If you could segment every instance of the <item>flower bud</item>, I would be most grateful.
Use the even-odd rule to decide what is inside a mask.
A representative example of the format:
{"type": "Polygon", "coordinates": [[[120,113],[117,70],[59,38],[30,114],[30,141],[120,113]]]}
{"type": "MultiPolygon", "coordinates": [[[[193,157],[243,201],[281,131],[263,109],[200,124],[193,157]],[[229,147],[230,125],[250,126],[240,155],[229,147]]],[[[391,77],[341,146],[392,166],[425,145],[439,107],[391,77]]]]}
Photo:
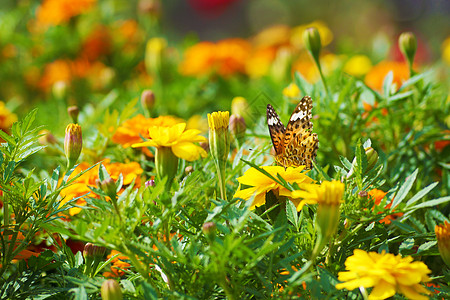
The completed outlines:
{"type": "Polygon", "coordinates": [[[319,56],[321,49],[321,40],[319,32],[316,27],[312,27],[305,29],[305,30],[303,34],[303,40],[306,48],[314,59],[318,61],[319,56]]]}
{"type": "Polygon", "coordinates": [[[78,123],[79,109],[77,106],[69,106],[67,109],[68,114],[71,118],[73,122],[74,123],[78,123]]]}
{"type": "Polygon", "coordinates": [[[234,97],[231,103],[231,114],[233,115],[237,115],[241,116],[245,119],[247,124],[249,124],[249,118],[250,108],[246,99],[242,97],[234,97]]]}
{"type": "Polygon", "coordinates": [[[122,300],[123,298],[122,292],[119,284],[116,280],[112,279],[111,279],[104,281],[101,287],[101,296],[102,300],[122,300]]]}
{"type": "Polygon", "coordinates": [[[442,258],[446,265],[450,268],[450,223],[446,222],[445,220],[444,224],[435,226],[435,232],[438,244],[438,246],[439,252],[442,258]]]}
{"type": "MultiPolygon", "coordinates": [[[[376,151],[371,147],[366,147],[365,150],[364,148],[367,159],[367,166],[365,170],[364,171],[363,169],[364,173],[366,173],[372,169],[376,164],[378,160],[378,155],[376,151]]],[[[352,166],[348,174],[347,173],[347,178],[351,178],[354,174],[354,170],[357,165],[356,157],[355,157],[352,162],[352,166]]]]}
{"type": "Polygon", "coordinates": [[[145,187],[151,187],[155,186],[155,180],[153,179],[151,179],[145,182],[145,187]]]}
{"type": "Polygon", "coordinates": [[[215,223],[211,222],[207,222],[203,224],[202,230],[205,235],[208,239],[213,240],[216,234],[216,228],[217,228],[215,223]]]}
{"type": "Polygon", "coordinates": [[[185,174],[187,175],[191,174],[194,170],[195,169],[191,166],[187,166],[185,169],[185,174]]]}
{"type": "Polygon", "coordinates": [[[40,136],[41,135],[38,140],[41,145],[47,145],[56,144],[57,142],[57,141],[54,135],[48,130],[45,129],[39,132],[40,136]]]}
{"type": "Polygon", "coordinates": [[[245,137],[246,125],[244,118],[238,115],[231,115],[229,121],[229,125],[230,131],[234,139],[237,143],[238,147],[243,143],[245,137]]]}
{"type": "Polygon", "coordinates": [[[85,259],[89,257],[102,257],[104,256],[106,252],[106,248],[104,247],[95,245],[91,243],[86,243],[86,244],[83,251],[83,255],[85,258],[85,259]]]}
{"type": "Polygon", "coordinates": [[[146,89],[148,90],[144,90],[141,94],[141,99],[140,97],[142,107],[144,108],[147,117],[150,117],[155,104],[155,96],[152,90],[146,89]]]}
{"type": "Polygon", "coordinates": [[[97,182],[97,186],[103,191],[111,198],[115,198],[117,194],[117,190],[115,181],[111,178],[109,177],[107,178],[106,178],[102,181],[98,180],[97,182]]]}
{"type": "Polygon", "coordinates": [[[405,32],[400,35],[398,40],[399,46],[400,49],[403,54],[408,62],[410,66],[412,66],[417,48],[417,41],[415,35],[411,32],[405,32]]]}
{"type": "Polygon", "coordinates": [[[364,190],[362,192],[361,190],[358,194],[359,197],[362,198],[367,198],[368,196],[368,192],[364,190]]]}
{"type": "Polygon", "coordinates": [[[77,124],[70,124],[66,127],[64,145],[64,150],[67,160],[67,168],[70,170],[74,166],[80,155],[82,148],[82,133],[81,126],[77,124]]]}
{"type": "Polygon", "coordinates": [[[209,139],[210,151],[215,163],[218,174],[219,183],[221,191],[221,195],[224,200],[226,196],[225,193],[225,174],[226,164],[228,157],[230,146],[230,136],[228,128],[229,124],[229,111],[224,112],[220,111],[207,115],[208,119],[209,127],[209,139]]]}

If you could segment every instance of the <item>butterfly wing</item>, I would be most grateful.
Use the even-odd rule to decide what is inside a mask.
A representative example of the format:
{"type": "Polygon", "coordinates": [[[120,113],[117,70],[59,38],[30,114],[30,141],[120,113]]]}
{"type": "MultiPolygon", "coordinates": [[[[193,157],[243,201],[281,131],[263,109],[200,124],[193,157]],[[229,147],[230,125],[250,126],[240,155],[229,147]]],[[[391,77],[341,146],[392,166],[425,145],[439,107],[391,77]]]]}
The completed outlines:
{"type": "Polygon", "coordinates": [[[311,121],[312,115],[312,99],[308,96],[304,96],[301,100],[293,112],[286,127],[285,135],[283,141],[282,149],[286,152],[282,153],[293,166],[305,165],[307,169],[312,169],[312,161],[316,155],[318,147],[318,137],[316,133],[312,133],[313,125],[311,121]]]}
{"type": "Polygon", "coordinates": [[[286,129],[285,128],[271,104],[269,104],[268,103],[266,112],[267,120],[269,131],[276,154],[279,155],[283,150],[283,142],[285,134],[286,129]]]}

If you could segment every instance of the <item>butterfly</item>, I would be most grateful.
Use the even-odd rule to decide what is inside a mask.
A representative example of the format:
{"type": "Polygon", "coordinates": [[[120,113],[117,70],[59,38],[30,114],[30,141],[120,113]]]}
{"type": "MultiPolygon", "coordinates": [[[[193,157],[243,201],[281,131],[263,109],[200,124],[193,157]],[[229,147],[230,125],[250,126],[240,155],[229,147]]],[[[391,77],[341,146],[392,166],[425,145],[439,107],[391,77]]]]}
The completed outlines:
{"type": "Polygon", "coordinates": [[[318,137],[316,133],[312,133],[313,125],[311,121],[312,115],[312,100],[310,96],[305,96],[300,101],[293,112],[286,127],[286,129],[271,104],[267,104],[267,122],[274,149],[276,154],[275,159],[278,165],[284,166],[286,168],[292,166],[296,167],[304,165],[306,169],[312,169],[312,161],[316,158],[318,147],[318,137]]]}

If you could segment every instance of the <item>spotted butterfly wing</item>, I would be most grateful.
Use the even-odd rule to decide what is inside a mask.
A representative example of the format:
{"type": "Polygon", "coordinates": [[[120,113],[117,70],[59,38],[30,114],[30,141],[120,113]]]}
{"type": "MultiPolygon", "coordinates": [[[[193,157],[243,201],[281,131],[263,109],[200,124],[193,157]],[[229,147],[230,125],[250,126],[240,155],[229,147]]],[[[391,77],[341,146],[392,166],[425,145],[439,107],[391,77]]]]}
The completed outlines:
{"type": "Polygon", "coordinates": [[[281,154],[283,150],[284,139],[285,133],[285,128],[271,104],[268,104],[266,113],[268,126],[270,135],[271,137],[273,146],[277,155],[281,154]]]}
{"type": "Polygon", "coordinates": [[[304,165],[306,169],[312,169],[312,160],[315,159],[318,147],[318,138],[316,133],[312,133],[313,125],[311,121],[312,115],[312,99],[308,96],[304,96],[301,100],[293,112],[286,127],[282,124],[278,116],[271,105],[269,104],[267,108],[267,118],[269,130],[276,153],[275,158],[276,162],[284,167],[304,165]]]}

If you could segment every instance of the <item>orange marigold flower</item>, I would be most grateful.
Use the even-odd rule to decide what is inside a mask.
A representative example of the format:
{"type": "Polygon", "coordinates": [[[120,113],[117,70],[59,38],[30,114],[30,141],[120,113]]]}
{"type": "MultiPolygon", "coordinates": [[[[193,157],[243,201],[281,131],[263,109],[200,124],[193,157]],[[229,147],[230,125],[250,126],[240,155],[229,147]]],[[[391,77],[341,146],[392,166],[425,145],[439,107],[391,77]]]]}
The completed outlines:
{"type": "MultiPolygon", "coordinates": [[[[368,192],[369,197],[371,197],[374,201],[375,206],[371,209],[374,209],[376,205],[377,206],[380,205],[381,201],[386,195],[387,193],[381,190],[377,189],[373,189],[368,192]]],[[[392,222],[391,221],[396,219],[399,217],[403,216],[403,213],[393,213],[380,220],[379,222],[388,225],[392,222]]],[[[384,209],[390,209],[394,199],[392,199],[391,202],[384,206],[384,209]]],[[[379,215],[383,212],[378,212],[379,215]]]]}
{"type": "MultiPolygon", "coordinates": [[[[62,190],[60,194],[63,198],[61,205],[62,205],[73,199],[86,195],[93,196],[90,192],[89,186],[96,186],[96,181],[98,178],[98,170],[99,166],[96,166],[82,175],[72,184],[62,190]]],[[[140,185],[140,176],[143,172],[143,170],[137,162],[125,163],[111,163],[109,159],[105,159],[102,163],[114,181],[118,179],[121,173],[123,177],[123,183],[125,186],[131,184],[134,179],[137,187],[140,185]]],[[[91,166],[87,163],[84,162],[79,164],[69,178],[70,179],[91,166]]],[[[78,207],[71,207],[68,214],[73,215],[78,214],[82,209],[78,207]]],[[[77,206],[84,206],[86,203],[84,197],[76,200],[77,206]]]]}
{"type": "Polygon", "coordinates": [[[186,50],[184,59],[180,67],[180,72],[185,75],[196,76],[208,75],[215,72],[222,76],[229,76],[236,73],[244,73],[247,60],[250,56],[251,48],[250,44],[245,40],[235,38],[237,39],[228,39],[217,42],[219,43],[205,42],[201,42],[193,46],[186,50]]]}
{"type": "Polygon", "coordinates": [[[397,89],[401,86],[403,82],[409,78],[409,69],[406,63],[402,62],[390,61],[382,61],[373,67],[366,75],[365,79],[365,83],[371,88],[375,90],[381,90],[383,85],[384,80],[387,74],[392,71],[393,73],[393,83],[396,84],[397,89]]]}
{"type": "Polygon", "coordinates": [[[126,270],[132,265],[127,262],[125,262],[129,259],[127,256],[123,255],[118,251],[116,250],[112,250],[110,254],[107,256],[107,260],[114,256],[118,254],[120,254],[118,256],[114,258],[111,262],[111,272],[104,272],[103,275],[105,277],[120,277],[124,275],[126,270]]]}
{"type": "Polygon", "coordinates": [[[44,25],[58,25],[64,23],[68,21],[74,16],[81,14],[87,11],[93,7],[97,0],[44,0],[40,6],[37,11],[37,21],[44,25]]]}

